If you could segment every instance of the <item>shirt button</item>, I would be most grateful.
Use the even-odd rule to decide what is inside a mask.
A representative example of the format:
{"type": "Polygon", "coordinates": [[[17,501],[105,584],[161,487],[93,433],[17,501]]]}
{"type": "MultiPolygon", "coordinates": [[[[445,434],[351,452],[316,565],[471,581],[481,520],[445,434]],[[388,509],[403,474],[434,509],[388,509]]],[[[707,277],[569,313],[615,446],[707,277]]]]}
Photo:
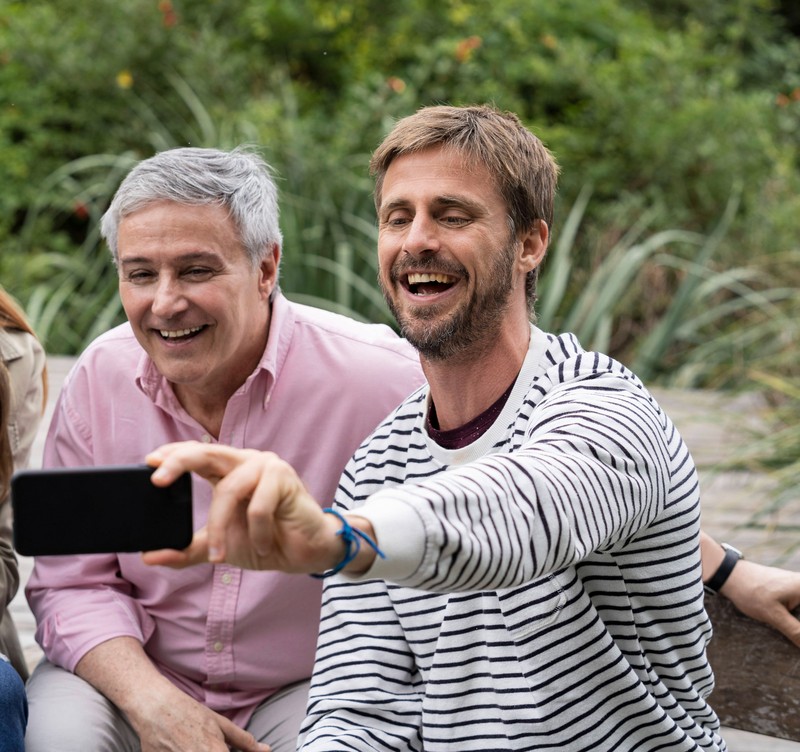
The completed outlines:
{"type": "Polygon", "coordinates": [[[219,642],[215,642],[213,647],[215,652],[219,653],[220,652],[224,649],[224,646],[222,642],[218,641],[219,642]]]}
{"type": "Polygon", "coordinates": [[[228,573],[226,573],[222,575],[221,580],[223,584],[228,585],[232,582],[232,576],[228,573]]]}
{"type": "Polygon", "coordinates": [[[207,433],[202,435],[201,440],[204,443],[211,443],[212,441],[212,437],[207,433]]]}

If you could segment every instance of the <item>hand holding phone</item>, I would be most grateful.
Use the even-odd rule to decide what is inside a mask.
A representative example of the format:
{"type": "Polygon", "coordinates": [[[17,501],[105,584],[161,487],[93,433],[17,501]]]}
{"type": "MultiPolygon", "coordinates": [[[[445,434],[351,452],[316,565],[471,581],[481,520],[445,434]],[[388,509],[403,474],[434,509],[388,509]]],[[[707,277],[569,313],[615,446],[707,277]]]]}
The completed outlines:
{"type": "Polygon", "coordinates": [[[14,544],[20,554],[30,556],[134,552],[167,548],[182,549],[190,544],[193,532],[191,476],[187,473],[167,487],[157,487],[149,480],[154,468],[144,465],[110,466],[26,470],[13,474],[11,482],[11,500],[13,511],[14,544]]]}

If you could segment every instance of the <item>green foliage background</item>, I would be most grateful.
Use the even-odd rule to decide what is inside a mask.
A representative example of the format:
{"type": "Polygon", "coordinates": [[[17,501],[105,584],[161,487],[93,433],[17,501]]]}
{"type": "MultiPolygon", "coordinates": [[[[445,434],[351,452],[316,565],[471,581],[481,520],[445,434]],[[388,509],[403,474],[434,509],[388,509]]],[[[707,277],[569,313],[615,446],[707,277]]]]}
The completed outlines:
{"type": "Polygon", "coordinates": [[[797,131],[800,120],[800,22],[789,0],[686,0],[404,0],[388,5],[382,0],[125,0],[64,0],[32,3],[0,0],[0,281],[20,299],[52,353],[76,353],[95,335],[121,320],[114,270],[97,238],[96,224],[119,180],[134,161],[161,149],[184,144],[229,147],[241,142],[258,144],[281,178],[285,247],[281,284],[290,297],[372,320],[390,320],[375,286],[375,222],[366,167],[369,154],[396,119],[428,104],[489,102],[518,113],[555,153],[563,169],[554,241],[541,286],[541,324],[575,330],[584,341],[632,363],[646,379],[687,385],[741,386],[753,383],[753,368],[796,384],[797,361],[800,204],[797,131]]]}

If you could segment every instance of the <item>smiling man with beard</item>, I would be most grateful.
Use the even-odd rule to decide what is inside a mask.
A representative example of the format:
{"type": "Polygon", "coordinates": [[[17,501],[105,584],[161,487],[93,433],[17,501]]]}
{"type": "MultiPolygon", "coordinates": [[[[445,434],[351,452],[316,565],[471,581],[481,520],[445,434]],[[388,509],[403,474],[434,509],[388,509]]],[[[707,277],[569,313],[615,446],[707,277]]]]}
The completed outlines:
{"type": "Polygon", "coordinates": [[[494,252],[487,248],[490,266],[483,279],[481,287],[475,290],[471,298],[454,311],[441,315],[447,306],[447,293],[459,284],[467,284],[470,279],[470,272],[460,264],[444,260],[437,256],[404,257],[389,267],[388,281],[381,276],[379,281],[387,303],[400,328],[401,333],[417,350],[423,358],[442,360],[455,357],[493,332],[508,309],[513,275],[514,245],[507,239],[505,248],[494,252]],[[395,294],[400,287],[414,297],[407,309],[401,305],[395,294]]]}
{"type": "Polygon", "coordinates": [[[635,374],[609,356],[584,350],[571,334],[548,334],[531,323],[537,272],[548,246],[558,168],[545,146],[512,115],[487,107],[428,107],[399,122],[373,155],[380,283],[404,334],[417,348],[428,383],[406,399],[358,449],[341,478],[334,508],[320,512],[315,496],[285,462],[270,454],[174,443],[149,456],[161,484],[190,468],[217,484],[207,527],[186,551],[146,553],[148,563],[174,565],[227,561],[251,568],[317,573],[326,578],[317,654],[301,748],[306,752],[369,750],[513,750],[722,752],[718,720],[706,701],[714,681],[704,650],[712,632],[703,605],[699,535],[699,490],[692,458],[674,426],[635,374]]]}
{"type": "MultiPolygon", "coordinates": [[[[275,451],[290,461],[319,499],[332,499],[342,469],[356,447],[387,413],[423,381],[415,352],[387,327],[357,323],[345,317],[288,302],[277,287],[281,247],[276,186],[264,161],[248,150],[175,149],[140,162],[124,180],[101,224],[119,272],[119,293],[129,322],[101,336],[85,350],[65,382],[46,441],[45,466],[140,464],[147,453],[167,441],[188,440],[275,451]]],[[[293,751],[306,703],[319,620],[320,583],[310,578],[246,571],[224,563],[184,572],[146,567],[138,554],[38,558],[27,591],[46,659],[35,670],[28,686],[30,715],[25,748],[30,751],[97,752],[192,750],[227,752],[229,746],[250,752],[271,746],[273,752],[293,751]]],[[[212,493],[207,483],[194,481],[193,517],[198,528],[204,524],[212,493]]]]}

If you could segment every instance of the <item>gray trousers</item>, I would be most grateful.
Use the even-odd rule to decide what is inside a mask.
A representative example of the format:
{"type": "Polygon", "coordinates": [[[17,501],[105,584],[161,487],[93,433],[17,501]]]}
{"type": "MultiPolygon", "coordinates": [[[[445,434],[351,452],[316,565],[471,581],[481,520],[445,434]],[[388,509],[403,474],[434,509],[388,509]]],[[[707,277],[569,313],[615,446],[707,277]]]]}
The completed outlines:
{"type": "MultiPolygon", "coordinates": [[[[138,736],[119,710],[88,683],[74,674],[44,660],[37,665],[27,684],[29,716],[25,742],[25,752],[141,752],[138,736]]],[[[246,729],[260,741],[269,744],[274,752],[295,752],[300,725],[305,716],[309,682],[303,681],[284,688],[270,697],[256,709],[246,729]]]]}

